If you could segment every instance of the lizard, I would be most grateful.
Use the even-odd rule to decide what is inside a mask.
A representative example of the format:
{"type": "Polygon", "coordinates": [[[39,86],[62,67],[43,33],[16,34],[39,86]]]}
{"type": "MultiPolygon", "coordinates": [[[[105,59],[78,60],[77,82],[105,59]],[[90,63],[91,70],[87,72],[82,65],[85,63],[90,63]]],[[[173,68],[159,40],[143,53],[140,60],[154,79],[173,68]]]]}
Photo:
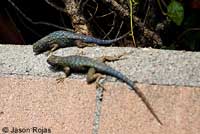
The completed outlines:
{"type": "MultiPolygon", "coordinates": [[[[104,45],[113,43],[123,38],[129,34],[127,33],[119,37],[114,39],[108,40],[99,39],[94,37],[81,34],[80,34],[73,32],[61,30],[58,31],[55,31],[47,35],[34,43],[33,44],[33,51],[35,54],[36,55],[40,54],[46,51],[50,50],[50,52],[57,50],[59,48],[69,47],[76,46],[76,45],[79,47],[84,47],[84,45],[80,43],[82,42],[85,43],[93,43],[100,45],[104,45]]],[[[87,45],[85,44],[85,46],[90,46],[89,44],[87,45]]]]}
{"type": "Polygon", "coordinates": [[[51,65],[51,67],[58,68],[65,72],[66,77],[70,75],[71,72],[88,72],[86,80],[87,80],[87,83],[91,83],[97,79],[103,74],[106,74],[115,77],[120,80],[124,82],[131,87],[131,89],[135,91],[138,96],[139,96],[151,113],[160,124],[162,125],[162,123],[161,121],[156,114],[148,101],[145,96],[139,89],[136,85],[135,87],[135,83],[126,76],[120,72],[116,70],[104,63],[100,61],[84,56],[73,55],[64,57],[60,56],[52,55],[50,55],[47,60],[47,63],[51,65]]]}

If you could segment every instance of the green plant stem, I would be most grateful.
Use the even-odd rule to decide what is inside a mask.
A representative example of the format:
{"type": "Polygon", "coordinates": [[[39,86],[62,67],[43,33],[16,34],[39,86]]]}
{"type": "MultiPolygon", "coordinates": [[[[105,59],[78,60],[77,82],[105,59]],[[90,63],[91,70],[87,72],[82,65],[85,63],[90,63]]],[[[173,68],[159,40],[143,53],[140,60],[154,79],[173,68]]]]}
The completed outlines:
{"type": "Polygon", "coordinates": [[[134,46],[136,47],[136,44],[134,36],[133,27],[133,16],[132,18],[133,14],[132,1],[133,0],[129,0],[129,3],[130,7],[129,5],[130,9],[130,20],[131,34],[134,46]]]}
{"type": "Polygon", "coordinates": [[[157,0],[157,2],[162,14],[165,15],[167,15],[166,11],[165,13],[161,5],[160,0],[157,0]]]}

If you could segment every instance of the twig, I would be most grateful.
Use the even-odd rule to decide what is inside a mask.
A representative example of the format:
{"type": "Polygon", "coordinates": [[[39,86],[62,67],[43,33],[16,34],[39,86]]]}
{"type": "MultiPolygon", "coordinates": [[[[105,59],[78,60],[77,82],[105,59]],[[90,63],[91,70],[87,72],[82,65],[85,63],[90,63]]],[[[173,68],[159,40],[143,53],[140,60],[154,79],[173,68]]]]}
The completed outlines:
{"type": "Polygon", "coordinates": [[[117,38],[119,34],[124,23],[124,21],[121,22],[121,23],[118,31],[115,38],[117,38]]]}
{"type": "Polygon", "coordinates": [[[60,29],[70,31],[74,31],[71,29],[62,27],[51,23],[41,21],[35,22],[37,21],[34,21],[22,12],[15,4],[16,3],[14,3],[10,0],[7,1],[22,15],[27,21],[28,21],[33,24],[38,25],[45,25],[53,27],[60,29]]]}
{"type": "Polygon", "coordinates": [[[133,7],[132,2],[133,1],[129,0],[130,10],[130,20],[131,34],[134,46],[137,47],[135,40],[133,29],[133,12],[132,5],[133,7]]]}
{"type": "Polygon", "coordinates": [[[62,12],[66,12],[65,11],[64,9],[59,7],[53,3],[48,0],[45,0],[45,2],[54,8],[62,12]]]}
{"type": "Polygon", "coordinates": [[[178,36],[176,41],[173,41],[175,42],[171,44],[175,44],[187,33],[193,31],[200,31],[200,28],[190,28],[188,29],[183,32],[178,36]]]}

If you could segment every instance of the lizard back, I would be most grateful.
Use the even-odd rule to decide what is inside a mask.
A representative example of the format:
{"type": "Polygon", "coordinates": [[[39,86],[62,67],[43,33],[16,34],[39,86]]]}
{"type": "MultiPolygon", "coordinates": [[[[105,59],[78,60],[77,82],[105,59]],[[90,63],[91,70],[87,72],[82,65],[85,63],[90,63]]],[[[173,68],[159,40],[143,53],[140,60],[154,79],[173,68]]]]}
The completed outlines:
{"type": "Polygon", "coordinates": [[[48,58],[47,62],[51,65],[54,66],[58,66],[63,67],[68,66],[70,69],[75,71],[80,70],[82,71],[87,70],[90,68],[95,68],[96,71],[102,73],[102,74],[106,74],[117,78],[120,80],[121,80],[126,83],[132,88],[134,87],[134,83],[128,78],[125,75],[109,66],[104,63],[101,62],[97,60],[95,60],[91,58],[83,56],[73,55],[65,57],[58,56],[52,55],[48,58]]]}

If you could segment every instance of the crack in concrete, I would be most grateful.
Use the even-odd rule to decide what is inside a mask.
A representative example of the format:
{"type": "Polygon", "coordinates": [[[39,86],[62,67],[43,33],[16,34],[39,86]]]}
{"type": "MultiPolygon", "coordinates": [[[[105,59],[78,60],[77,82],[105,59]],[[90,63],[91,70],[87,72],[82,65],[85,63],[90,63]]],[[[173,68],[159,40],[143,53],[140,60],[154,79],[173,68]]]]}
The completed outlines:
{"type": "MultiPolygon", "coordinates": [[[[96,90],[96,109],[94,115],[93,130],[93,134],[98,134],[99,127],[100,123],[101,110],[102,106],[103,94],[104,89],[102,87],[98,87],[96,90]]],[[[98,83],[102,85],[103,85],[106,80],[106,78],[102,79],[100,79],[98,83]]]]}

